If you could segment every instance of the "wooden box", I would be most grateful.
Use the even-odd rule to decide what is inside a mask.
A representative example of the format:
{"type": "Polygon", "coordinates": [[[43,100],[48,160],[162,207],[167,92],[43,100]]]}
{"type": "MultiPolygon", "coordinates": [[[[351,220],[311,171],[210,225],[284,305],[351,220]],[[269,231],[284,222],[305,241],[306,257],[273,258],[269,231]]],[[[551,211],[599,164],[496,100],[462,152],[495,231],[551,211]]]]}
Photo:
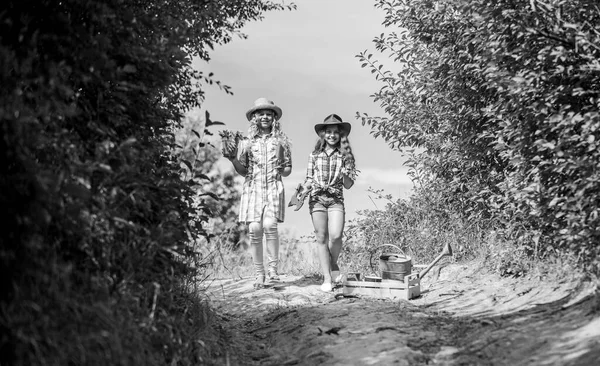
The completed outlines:
{"type": "Polygon", "coordinates": [[[360,295],[381,298],[396,299],[394,298],[409,300],[420,296],[420,279],[418,274],[415,273],[404,277],[404,281],[384,279],[380,282],[360,281],[348,280],[343,282],[343,295],[360,295]]]}

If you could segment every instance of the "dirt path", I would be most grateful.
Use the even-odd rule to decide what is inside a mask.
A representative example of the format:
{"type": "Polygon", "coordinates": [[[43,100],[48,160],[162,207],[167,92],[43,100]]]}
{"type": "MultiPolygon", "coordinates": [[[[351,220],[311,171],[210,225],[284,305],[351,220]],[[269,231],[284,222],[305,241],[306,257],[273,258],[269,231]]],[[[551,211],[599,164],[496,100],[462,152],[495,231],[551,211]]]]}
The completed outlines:
{"type": "Polygon", "coordinates": [[[600,359],[600,293],[594,285],[571,280],[560,283],[545,282],[539,279],[516,279],[502,278],[471,266],[453,265],[445,267],[436,281],[429,275],[421,282],[422,296],[409,301],[343,297],[320,292],[318,279],[284,275],[281,281],[273,287],[256,291],[252,287],[252,279],[216,281],[211,285],[209,293],[234,339],[235,355],[230,357],[231,365],[547,365],[595,365],[600,359]]]}

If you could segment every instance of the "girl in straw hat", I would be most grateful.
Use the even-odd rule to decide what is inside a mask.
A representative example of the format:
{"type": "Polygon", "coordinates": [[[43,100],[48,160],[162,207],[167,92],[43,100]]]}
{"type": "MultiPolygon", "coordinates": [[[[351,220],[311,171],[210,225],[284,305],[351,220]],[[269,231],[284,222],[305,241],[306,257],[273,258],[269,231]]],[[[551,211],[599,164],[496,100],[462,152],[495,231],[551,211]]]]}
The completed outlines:
{"type": "Polygon", "coordinates": [[[271,101],[264,98],[260,98],[255,101],[254,106],[247,111],[246,116],[250,124],[248,135],[246,139],[242,140],[237,148],[227,154],[237,173],[245,177],[242,190],[241,202],[239,212],[239,222],[247,223],[250,241],[250,249],[256,274],[255,288],[263,288],[265,281],[265,270],[263,262],[263,234],[266,240],[269,278],[273,280],[279,280],[278,269],[279,242],[278,223],[284,222],[284,188],[281,177],[287,177],[291,172],[292,167],[290,142],[288,138],[281,130],[280,119],[283,111],[271,101]]]}
{"type": "Polygon", "coordinates": [[[316,124],[314,128],[319,137],[314,150],[309,157],[307,174],[303,187],[310,190],[309,199],[309,208],[313,223],[318,247],[318,256],[322,268],[324,279],[321,290],[327,292],[332,291],[333,283],[341,281],[341,277],[337,261],[342,248],[342,237],[345,221],[345,210],[343,192],[343,188],[349,189],[353,186],[356,175],[354,159],[348,140],[348,136],[351,130],[351,123],[345,122],[336,114],[331,114],[324,119],[323,123],[316,124]]]}

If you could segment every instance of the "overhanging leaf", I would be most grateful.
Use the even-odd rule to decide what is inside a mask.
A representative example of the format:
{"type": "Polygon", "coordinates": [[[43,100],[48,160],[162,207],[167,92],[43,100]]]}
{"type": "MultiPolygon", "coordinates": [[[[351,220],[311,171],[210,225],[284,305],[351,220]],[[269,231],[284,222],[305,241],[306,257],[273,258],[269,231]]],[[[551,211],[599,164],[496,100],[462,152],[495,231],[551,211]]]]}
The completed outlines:
{"type": "Polygon", "coordinates": [[[192,165],[189,161],[185,160],[180,161],[191,171],[193,171],[193,169],[192,165]]]}
{"type": "Polygon", "coordinates": [[[216,200],[220,200],[220,197],[215,194],[216,193],[210,192],[205,192],[198,195],[201,196],[209,196],[216,200]]]}

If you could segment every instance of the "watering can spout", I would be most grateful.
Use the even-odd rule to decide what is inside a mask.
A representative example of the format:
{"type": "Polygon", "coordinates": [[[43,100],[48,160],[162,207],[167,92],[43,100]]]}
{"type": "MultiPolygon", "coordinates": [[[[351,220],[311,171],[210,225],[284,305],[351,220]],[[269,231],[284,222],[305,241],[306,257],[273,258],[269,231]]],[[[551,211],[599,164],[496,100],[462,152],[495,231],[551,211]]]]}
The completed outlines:
{"type": "Polygon", "coordinates": [[[449,243],[447,243],[444,247],[442,253],[435,258],[433,262],[429,264],[426,268],[419,273],[419,278],[423,278],[431,269],[434,265],[438,263],[444,256],[452,256],[453,252],[451,247],[449,243]]]}

